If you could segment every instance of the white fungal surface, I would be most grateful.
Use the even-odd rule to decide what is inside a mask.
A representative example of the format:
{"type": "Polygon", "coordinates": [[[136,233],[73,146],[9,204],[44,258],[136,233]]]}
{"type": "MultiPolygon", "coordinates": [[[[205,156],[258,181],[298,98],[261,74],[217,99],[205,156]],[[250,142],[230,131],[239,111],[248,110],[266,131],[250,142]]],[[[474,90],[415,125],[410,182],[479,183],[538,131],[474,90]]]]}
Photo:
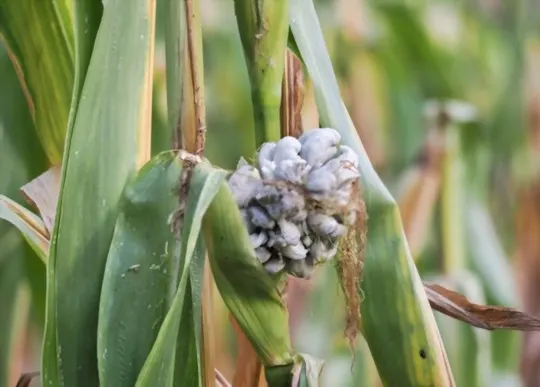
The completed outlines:
{"type": "Polygon", "coordinates": [[[347,233],[348,227],[354,224],[356,217],[355,208],[351,205],[353,183],[359,179],[358,158],[353,149],[340,144],[341,137],[336,130],[328,128],[308,130],[299,138],[285,137],[275,143],[265,143],[260,147],[253,167],[242,158],[227,182],[240,209],[258,259],[270,273],[278,273],[284,270],[293,275],[304,278],[310,277],[315,264],[331,260],[337,252],[339,239],[347,233]]]}

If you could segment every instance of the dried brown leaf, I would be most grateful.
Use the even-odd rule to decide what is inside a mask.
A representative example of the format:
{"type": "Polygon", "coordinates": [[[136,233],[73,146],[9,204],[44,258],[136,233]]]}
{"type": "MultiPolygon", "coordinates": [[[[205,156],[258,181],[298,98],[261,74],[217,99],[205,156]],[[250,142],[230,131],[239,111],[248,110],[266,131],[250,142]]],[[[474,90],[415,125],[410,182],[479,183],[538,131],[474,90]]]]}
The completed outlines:
{"type": "Polygon", "coordinates": [[[526,313],[508,307],[474,304],[461,294],[437,284],[427,283],[424,282],[424,288],[431,306],[435,310],[460,321],[464,322],[476,327],[488,330],[501,329],[508,329],[522,331],[535,331],[540,330],[540,319],[526,313]]]}
{"type": "Polygon", "coordinates": [[[287,49],[285,60],[284,75],[282,85],[281,116],[281,137],[290,136],[297,138],[301,136],[303,132],[302,123],[302,118],[301,114],[304,100],[304,77],[302,69],[302,63],[294,53],[287,49]]]}

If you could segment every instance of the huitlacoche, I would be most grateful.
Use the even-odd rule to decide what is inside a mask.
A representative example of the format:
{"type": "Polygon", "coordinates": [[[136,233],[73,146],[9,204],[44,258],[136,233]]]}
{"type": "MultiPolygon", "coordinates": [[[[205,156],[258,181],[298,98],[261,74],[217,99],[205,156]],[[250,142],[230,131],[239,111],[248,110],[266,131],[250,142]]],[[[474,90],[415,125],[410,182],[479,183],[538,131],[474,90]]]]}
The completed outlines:
{"type": "Polygon", "coordinates": [[[304,278],[311,276],[314,265],[332,259],[337,252],[339,239],[347,233],[349,227],[355,223],[356,211],[353,205],[353,184],[359,177],[357,154],[350,148],[340,144],[341,137],[335,129],[324,128],[307,131],[299,138],[285,137],[275,143],[264,143],[259,150],[255,165],[250,165],[246,160],[241,159],[228,182],[244,220],[257,256],[268,272],[277,273],[284,270],[293,275],[304,278]]]}

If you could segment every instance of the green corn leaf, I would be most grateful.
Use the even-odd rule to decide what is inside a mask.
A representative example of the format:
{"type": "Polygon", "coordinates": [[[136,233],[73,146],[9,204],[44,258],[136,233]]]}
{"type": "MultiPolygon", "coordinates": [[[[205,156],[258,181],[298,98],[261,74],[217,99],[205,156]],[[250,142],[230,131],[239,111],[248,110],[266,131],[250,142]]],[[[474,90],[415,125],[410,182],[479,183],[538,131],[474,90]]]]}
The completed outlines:
{"type": "Polygon", "coordinates": [[[70,109],[68,127],[72,126],[74,121],[80,97],[83,87],[91,57],[103,10],[102,2],[93,0],[73,0],[73,7],[74,21],[73,25],[74,29],[75,66],[74,71],[74,83],[70,109]]]}
{"type": "Polygon", "coordinates": [[[60,164],[62,156],[74,79],[74,44],[71,2],[67,0],[45,0],[41,1],[25,0],[18,1],[0,0],[0,36],[7,46],[18,73],[39,138],[51,164],[60,164]]]}
{"type": "Polygon", "coordinates": [[[226,305],[252,344],[262,362],[267,368],[267,377],[270,367],[288,367],[284,373],[290,373],[290,368],[296,359],[291,347],[288,329],[288,314],[279,294],[275,281],[271,278],[257,259],[251,244],[240,213],[228,186],[224,184],[209,208],[203,223],[205,240],[216,285],[226,305]]]}
{"type": "Polygon", "coordinates": [[[256,144],[260,145],[266,141],[277,141],[280,137],[280,115],[281,93],[288,33],[288,2],[284,1],[256,0],[235,0],[235,11],[241,39],[250,79],[255,125],[256,144]]]}
{"type": "Polygon", "coordinates": [[[96,337],[98,314],[98,307],[102,277],[117,214],[119,198],[126,182],[147,159],[150,152],[150,123],[155,3],[142,0],[127,2],[110,0],[104,3],[103,16],[97,35],[73,125],[68,133],[62,168],[62,183],[51,247],[48,271],[48,302],[42,373],[43,386],[94,386],[98,384],[96,337]]]}
{"type": "Polygon", "coordinates": [[[500,305],[517,307],[519,304],[519,300],[516,290],[515,280],[511,266],[497,234],[491,216],[484,206],[479,202],[470,197],[466,204],[466,231],[468,246],[470,253],[471,263],[491,297],[500,305]]]}
{"type": "MultiPolygon", "coordinates": [[[[200,235],[195,256],[189,267],[189,273],[181,318],[178,332],[183,332],[177,336],[174,376],[174,387],[181,387],[185,385],[189,385],[202,387],[204,384],[204,363],[202,323],[203,272],[205,261],[206,251],[203,238],[200,235]]],[[[184,261],[180,261],[180,267],[184,267],[184,261]]]]}
{"type": "MultiPolygon", "coordinates": [[[[67,124],[68,126],[68,134],[72,133],[76,112],[79,105],[79,101],[90,60],[94,43],[102,13],[102,4],[91,0],[77,0],[73,3],[74,9],[75,57],[74,82],[70,110],[67,124]]],[[[54,384],[58,381],[58,365],[56,333],[56,317],[55,313],[49,313],[45,312],[46,316],[45,321],[45,336],[42,358],[42,380],[47,380],[54,384]]],[[[49,310],[54,310],[55,300],[54,293],[51,288],[55,282],[55,276],[54,265],[49,265],[47,272],[47,301],[49,310]]]]}
{"type": "Polygon", "coordinates": [[[75,83],[77,92],[73,93],[76,98],[82,90],[82,89],[90,61],[96,37],[102,17],[103,11],[103,2],[90,0],[73,0],[74,12],[75,56],[76,62],[75,76],[76,80],[75,83]]]}
{"type": "Polygon", "coordinates": [[[447,386],[453,384],[453,378],[447,366],[446,354],[417,271],[410,254],[403,230],[397,205],[373,168],[341,99],[339,90],[317,16],[311,0],[291,0],[291,28],[300,53],[314,84],[316,100],[322,125],[333,127],[340,132],[344,143],[352,147],[359,156],[359,166],[361,174],[361,184],[369,218],[367,243],[362,288],[365,298],[361,304],[361,309],[365,336],[384,385],[417,386],[447,386]]]}
{"type": "MultiPolygon", "coordinates": [[[[185,293],[184,297],[176,342],[173,386],[177,387],[181,387],[186,385],[202,387],[204,382],[203,368],[202,337],[202,288],[204,261],[206,253],[202,237],[200,236],[197,242],[197,246],[189,268],[188,278],[186,282],[185,293]]],[[[183,268],[184,261],[180,262],[183,268]]]]}
{"type": "Polygon", "coordinates": [[[202,320],[202,288],[204,259],[206,252],[202,238],[199,238],[194,258],[190,264],[188,280],[186,285],[182,311],[178,331],[183,333],[177,335],[174,375],[174,381],[173,386],[181,387],[185,385],[196,386],[203,386],[203,381],[202,336],[201,326],[202,320]]]}
{"type": "MultiPolygon", "coordinates": [[[[149,386],[194,385],[200,385],[201,374],[195,375],[183,374],[188,380],[175,380],[185,370],[175,370],[175,356],[186,356],[188,352],[178,351],[176,347],[179,343],[178,339],[180,322],[184,317],[183,312],[186,299],[186,292],[190,276],[191,264],[200,265],[200,261],[204,261],[204,251],[200,234],[203,217],[226,176],[225,171],[214,169],[205,164],[199,164],[194,169],[191,177],[185,215],[182,226],[179,283],[170,309],[159,331],[157,338],[138,378],[136,383],[137,387],[149,386]]],[[[191,357],[199,354],[191,352],[191,357]]],[[[192,297],[200,297],[200,295],[192,295],[192,297]]],[[[178,361],[184,362],[185,358],[178,361]]]]}
{"type": "Polygon", "coordinates": [[[463,187],[464,176],[463,161],[460,145],[460,133],[458,127],[451,125],[446,128],[445,137],[445,154],[443,160],[442,176],[441,199],[441,215],[442,247],[444,254],[444,269],[445,274],[452,275],[454,272],[463,270],[466,264],[464,222],[463,187]]]}
{"type": "Polygon", "coordinates": [[[169,215],[177,208],[178,200],[173,189],[177,184],[181,171],[181,166],[174,158],[173,152],[166,152],[155,157],[140,171],[134,181],[128,184],[124,191],[120,206],[120,210],[107,260],[101,293],[98,332],[98,361],[101,385],[132,387],[153,345],[162,322],[168,310],[171,277],[175,268],[171,265],[172,254],[175,250],[175,240],[167,222],[169,215]]]}

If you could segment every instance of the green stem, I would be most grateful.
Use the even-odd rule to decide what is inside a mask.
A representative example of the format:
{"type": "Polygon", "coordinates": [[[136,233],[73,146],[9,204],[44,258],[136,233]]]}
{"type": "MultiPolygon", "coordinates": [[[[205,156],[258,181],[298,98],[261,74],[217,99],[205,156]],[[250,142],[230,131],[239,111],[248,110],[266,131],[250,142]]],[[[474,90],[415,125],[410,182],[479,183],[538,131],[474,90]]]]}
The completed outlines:
{"type": "Polygon", "coordinates": [[[250,80],[255,124],[255,135],[257,147],[266,141],[277,141],[280,137],[280,109],[286,48],[289,29],[289,2],[281,0],[276,1],[262,0],[235,0],[235,8],[237,20],[250,80]]]}

